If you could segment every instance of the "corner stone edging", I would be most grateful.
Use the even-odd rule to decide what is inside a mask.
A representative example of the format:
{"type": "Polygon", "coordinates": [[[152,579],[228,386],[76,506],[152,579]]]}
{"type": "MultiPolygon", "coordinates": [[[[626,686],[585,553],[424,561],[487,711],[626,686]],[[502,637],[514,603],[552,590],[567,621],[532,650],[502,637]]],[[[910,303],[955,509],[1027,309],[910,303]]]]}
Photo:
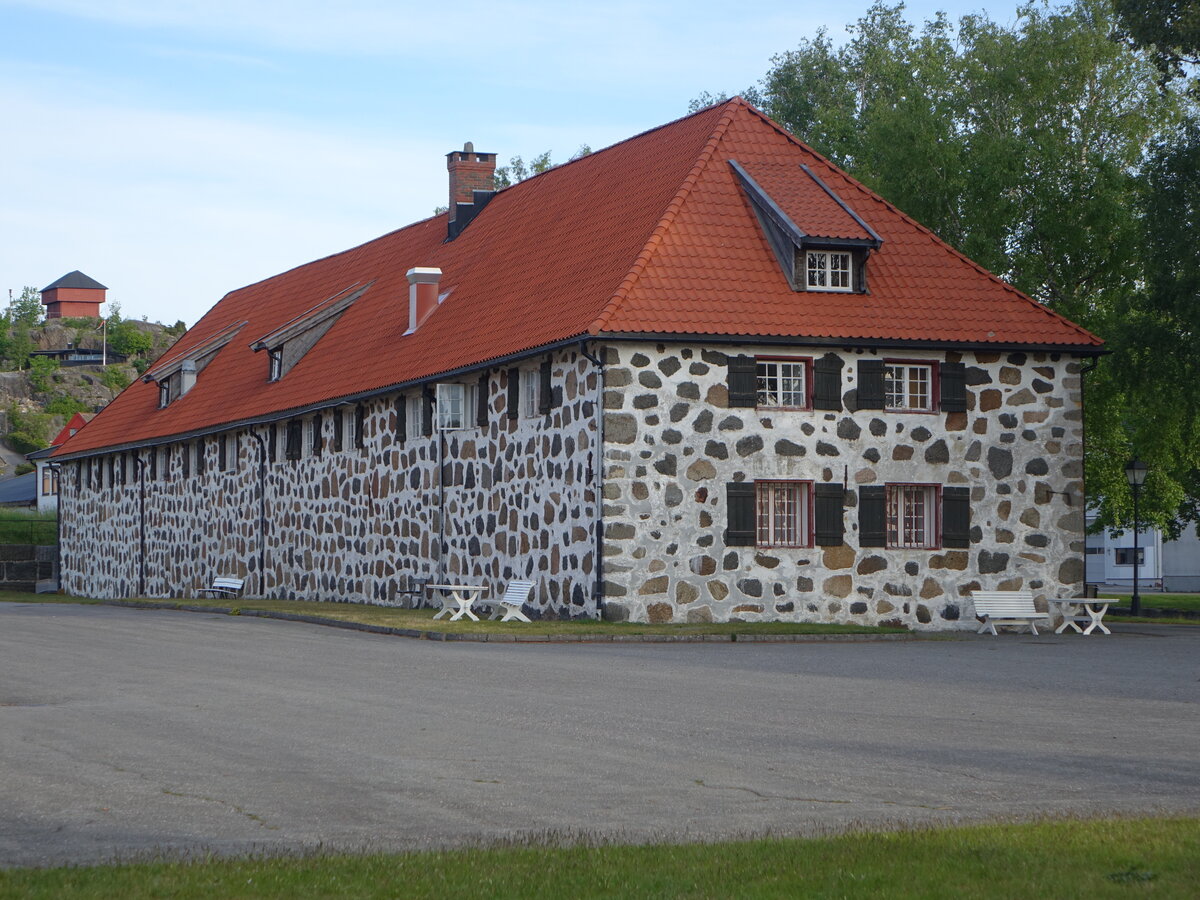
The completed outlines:
{"type": "MultiPolygon", "coordinates": [[[[684,635],[654,634],[562,634],[556,635],[534,634],[525,635],[513,633],[483,634],[444,632],[357,623],[311,615],[239,608],[237,616],[282,620],[422,640],[450,642],[553,643],[776,643],[911,641],[923,639],[919,634],[873,634],[851,633],[806,634],[706,634],[684,635]]],[[[93,600],[93,604],[138,609],[153,609],[220,614],[233,617],[233,607],[202,606],[169,601],[93,600]]],[[[943,639],[946,632],[937,635],[943,639]]]]}

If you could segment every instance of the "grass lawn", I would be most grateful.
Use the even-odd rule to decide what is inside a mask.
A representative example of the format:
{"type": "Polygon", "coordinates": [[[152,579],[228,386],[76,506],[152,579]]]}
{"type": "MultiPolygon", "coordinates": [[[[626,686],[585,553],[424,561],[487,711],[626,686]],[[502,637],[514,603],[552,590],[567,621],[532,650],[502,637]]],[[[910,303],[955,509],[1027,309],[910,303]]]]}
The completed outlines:
{"type": "Polygon", "coordinates": [[[0,544],[21,544],[52,545],[57,542],[57,534],[56,513],[39,513],[35,510],[18,509],[0,509],[0,544]]]}
{"type": "MultiPolygon", "coordinates": [[[[446,619],[433,620],[434,609],[404,609],[363,604],[319,602],[310,601],[190,598],[173,600],[150,600],[146,602],[169,607],[192,606],[233,609],[235,614],[255,610],[313,616],[335,620],[396,628],[455,633],[622,635],[719,635],[738,634],[763,635],[796,634],[868,634],[909,633],[906,628],[862,626],[850,624],[820,624],[774,622],[752,623],[747,622],[676,624],[615,623],[584,619],[566,621],[542,620],[531,623],[460,620],[452,623],[446,619]]],[[[95,603],[99,601],[48,594],[0,592],[0,602],[95,603]]]]}
{"type": "Polygon", "coordinates": [[[773,839],[700,845],[609,846],[554,848],[529,846],[388,855],[319,855],[303,857],[144,863],[94,867],[0,870],[0,896],[30,898],[291,898],[487,897],[492,898],[776,898],[806,897],[1087,898],[1129,897],[1194,898],[1200,881],[1200,819],[1178,818],[1055,822],[877,833],[856,833],[821,839],[773,839]]]}
{"type": "MultiPolygon", "coordinates": [[[[1200,594],[1173,594],[1141,593],[1140,602],[1142,608],[1174,609],[1194,611],[1200,611],[1200,594]]],[[[1129,606],[1131,593],[1106,593],[1099,595],[1105,599],[1109,599],[1122,606],[1129,606]]]]}

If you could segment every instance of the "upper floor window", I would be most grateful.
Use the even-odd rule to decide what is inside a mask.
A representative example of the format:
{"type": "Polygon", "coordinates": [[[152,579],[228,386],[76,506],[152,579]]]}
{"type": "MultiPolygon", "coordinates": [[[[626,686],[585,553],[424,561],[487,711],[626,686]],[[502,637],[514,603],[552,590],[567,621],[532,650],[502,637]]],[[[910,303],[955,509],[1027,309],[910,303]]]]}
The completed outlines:
{"type": "Polygon", "coordinates": [[[277,381],[282,377],[283,357],[283,353],[282,348],[277,348],[272,350],[268,351],[269,365],[269,376],[268,381],[273,382],[277,381]]]}
{"type": "Polygon", "coordinates": [[[406,432],[406,438],[415,439],[422,436],[423,414],[422,404],[423,400],[422,393],[418,392],[407,397],[406,432]]]}
{"type": "Polygon", "coordinates": [[[520,373],[520,384],[521,390],[520,401],[521,417],[528,418],[536,416],[538,412],[538,371],[531,369],[523,369],[520,373]]]}
{"type": "Polygon", "coordinates": [[[886,516],[887,544],[888,548],[921,549],[933,549],[938,547],[937,494],[937,485],[888,485],[886,491],[886,516]]]}
{"type": "Polygon", "coordinates": [[[762,407],[789,408],[807,408],[809,404],[809,371],[810,361],[802,359],[771,359],[757,358],[756,363],[757,395],[757,406],[762,407]]]}
{"type": "Polygon", "coordinates": [[[852,253],[843,251],[822,251],[809,250],[806,255],[807,287],[811,290],[834,291],[852,291],[852,253]]]}
{"type": "Polygon", "coordinates": [[[168,406],[171,399],[170,384],[169,380],[165,380],[159,383],[159,408],[164,408],[168,406]]]}
{"type": "Polygon", "coordinates": [[[439,430],[461,430],[469,427],[468,411],[471,407],[473,389],[471,385],[456,383],[437,384],[437,421],[439,430]]]}
{"type": "Polygon", "coordinates": [[[912,363],[886,362],[883,369],[884,405],[887,409],[919,411],[933,411],[933,371],[934,367],[932,363],[912,363]]]}
{"type": "Polygon", "coordinates": [[[55,495],[58,493],[58,470],[48,465],[42,469],[42,494],[46,496],[55,495]]]}

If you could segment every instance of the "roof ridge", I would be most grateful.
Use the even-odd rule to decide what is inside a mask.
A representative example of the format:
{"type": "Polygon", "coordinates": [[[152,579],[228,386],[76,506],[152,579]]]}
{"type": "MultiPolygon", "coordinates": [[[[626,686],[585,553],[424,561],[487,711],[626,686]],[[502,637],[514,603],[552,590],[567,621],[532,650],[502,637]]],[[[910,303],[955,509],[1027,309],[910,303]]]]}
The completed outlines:
{"type": "Polygon", "coordinates": [[[628,273],[604,307],[588,327],[588,332],[594,334],[604,330],[625,300],[662,241],[687,197],[715,152],[730,125],[737,110],[749,104],[740,97],[735,97],[725,103],[725,110],[718,120],[699,156],[641,250],[628,273]]]}
{"type": "Polygon", "coordinates": [[[929,237],[942,249],[970,265],[974,269],[1017,297],[1099,344],[1104,343],[1098,336],[1020,290],[949,244],[929,228],[913,218],[867,186],[852,175],[788,131],[757,107],[743,100],[747,109],[758,116],[786,138],[810,153],[840,177],[847,180],[852,187],[884,205],[907,223],[915,227],[929,237]]]}

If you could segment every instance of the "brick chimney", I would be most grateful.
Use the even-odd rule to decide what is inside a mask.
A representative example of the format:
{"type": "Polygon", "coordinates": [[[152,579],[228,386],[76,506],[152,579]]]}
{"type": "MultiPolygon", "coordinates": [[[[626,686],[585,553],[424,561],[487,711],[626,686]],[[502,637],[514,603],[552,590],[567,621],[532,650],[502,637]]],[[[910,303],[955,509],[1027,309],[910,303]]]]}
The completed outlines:
{"type": "Polygon", "coordinates": [[[493,153],[475,153],[472,142],[466,142],[462,151],[453,151],[447,154],[447,167],[449,175],[449,202],[448,239],[453,240],[490,199],[494,189],[494,176],[497,156],[493,153]]]}
{"type": "Polygon", "coordinates": [[[420,325],[438,306],[439,285],[442,272],[440,268],[415,267],[407,271],[407,277],[410,285],[409,300],[410,323],[406,335],[415,332],[420,325]]]}

